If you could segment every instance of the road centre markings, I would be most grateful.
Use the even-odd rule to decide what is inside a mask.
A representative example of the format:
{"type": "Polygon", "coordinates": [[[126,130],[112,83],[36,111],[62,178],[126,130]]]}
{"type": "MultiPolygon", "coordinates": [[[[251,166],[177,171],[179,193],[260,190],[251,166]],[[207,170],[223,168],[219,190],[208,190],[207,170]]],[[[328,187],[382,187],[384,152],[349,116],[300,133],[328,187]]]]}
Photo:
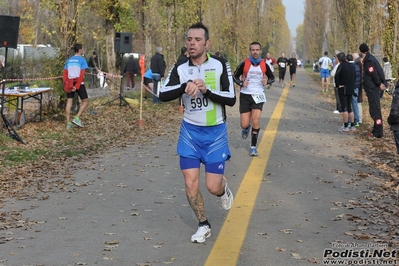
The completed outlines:
{"type": "Polygon", "coordinates": [[[268,161],[264,159],[269,157],[284,107],[289,90],[289,82],[283,90],[278,102],[266,127],[265,132],[259,144],[258,148],[259,154],[264,155],[261,157],[255,157],[253,158],[238,190],[235,196],[234,203],[227,216],[219,234],[204,266],[225,265],[236,265],[240,253],[241,247],[244,241],[251,216],[260,187],[264,177],[264,174],[268,161]]]}

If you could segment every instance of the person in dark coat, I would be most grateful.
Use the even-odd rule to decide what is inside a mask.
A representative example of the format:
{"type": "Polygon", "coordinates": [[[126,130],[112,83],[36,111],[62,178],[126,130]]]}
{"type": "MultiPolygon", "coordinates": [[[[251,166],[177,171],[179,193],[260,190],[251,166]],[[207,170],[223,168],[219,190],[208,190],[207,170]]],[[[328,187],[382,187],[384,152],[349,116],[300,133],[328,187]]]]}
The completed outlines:
{"type": "Polygon", "coordinates": [[[355,126],[358,127],[360,126],[359,121],[359,116],[358,99],[359,89],[361,82],[362,77],[361,76],[361,69],[358,64],[355,63],[353,58],[352,54],[347,54],[346,58],[349,63],[355,68],[355,86],[354,93],[352,97],[352,109],[354,114],[354,118],[355,126]]]}
{"type": "MultiPolygon", "coordinates": [[[[357,103],[358,101],[358,116],[359,120],[358,121],[359,125],[363,123],[363,110],[362,106],[363,100],[363,85],[362,81],[363,77],[362,78],[363,69],[363,65],[361,61],[362,59],[358,53],[352,53],[353,59],[355,63],[355,64],[359,66],[361,78],[360,79],[361,81],[358,90],[357,103]]],[[[356,126],[356,122],[355,120],[355,124],[356,126]]]]}
{"type": "Polygon", "coordinates": [[[139,72],[139,68],[138,63],[135,59],[134,61],[133,55],[130,55],[128,60],[126,64],[124,70],[125,75],[126,73],[126,87],[128,91],[130,88],[134,89],[135,85],[135,75],[136,77],[139,72]]]}
{"type": "Polygon", "coordinates": [[[185,63],[188,59],[189,55],[187,48],[185,46],[181,48],[181,53],[177,60],[177,64],[185,63]]]}
{"type": "Polygon", "coordinates": [[[350,63],[346,61],[346,57],[345,53],[341,52],[337,54],[337,58],[339,62],[334,78],[335,84],[338,90],[339,99],[341,104],[341,110],[339,110],[343,116],[343,126],[338,130],[341,132],[347,132],[356,130],[354,123],[354,115],[352,107],[352,95],[354,94],[355,84],[355,69],[350,63]]]}
{"type": "Polygon", "coordinates": [[[160,78],[164,78],[164,76],[166,68],[166,63],[164,59],[164,57],[162,53],[162,47],[158,46],[156,49],[156,53],[152,56],[151,61],[151,65],[150,67],[154,76],[154,74],[158,74],[162,77],[160,78]]]}
{"type": "Polygon", "coordinates": [[[152,72],[153,84],[154,84],[153,89],[154,96],[153,97],[153,102],[156,103],[161,103],[161,102],[157,96],[159,92],[162,82],[163,81],[165,77],[164,76],[166,68],[166,63],[164,59],[164,57],[162,53],[162,47],[158,46],[157,48],[156,46],[156,52],[153,56],[152,55],[150,68],[152,72]]]}
{"type": "MultiPolygon", "coordinates": [[[[399,153],[399,80],[396,84],[394,91],[391,105],[391,108],[387,121],[390,126],[390,128],[393,132],[398,155],[399,153]]],[[[399,75],[399,67],[397,71],[398,77],[399,75]]]]}
{"type": "Polygon", "coordinates": [[[363,63],[363,87],[366,93],[368,99],[369,107],[369,111],[370,115],[374,122],[373,128],[371,132],[367,134],[368,137],[373,138],[383,138],[383,122],[380,102],[381,94],[385,89],[387,84],[386,84],[385,78],[382,67],[374,56],[369,53],[369,48],[366,43],[362,43],[359,47],[360,52],[364,54],[363,63]]]}
{"type": "Polygon", "coordinates": [[[90,87],[92,88],[97,86],[97,81],[96,83],[98,71],[100,70],[100,62],[97,54],[94,50],[92,54],[92,55],[89,59],[88,64],[90,77],[90,87]]]}

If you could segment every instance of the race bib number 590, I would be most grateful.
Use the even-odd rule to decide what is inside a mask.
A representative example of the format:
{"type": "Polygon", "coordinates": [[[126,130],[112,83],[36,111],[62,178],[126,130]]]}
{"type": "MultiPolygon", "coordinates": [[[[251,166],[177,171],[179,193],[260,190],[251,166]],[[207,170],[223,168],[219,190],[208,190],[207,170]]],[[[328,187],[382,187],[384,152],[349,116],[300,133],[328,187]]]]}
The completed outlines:
{"type": "Polygon", "coordinates": [[[213,106],[209,101],[207,97],[206,99],[201,93],[201,95],[197,95],[197,97],[196,98],[192,97],[190,100],[190,109],[188,110],[195,112],[201,112],[210,110],[214,107],[213,106]]]}

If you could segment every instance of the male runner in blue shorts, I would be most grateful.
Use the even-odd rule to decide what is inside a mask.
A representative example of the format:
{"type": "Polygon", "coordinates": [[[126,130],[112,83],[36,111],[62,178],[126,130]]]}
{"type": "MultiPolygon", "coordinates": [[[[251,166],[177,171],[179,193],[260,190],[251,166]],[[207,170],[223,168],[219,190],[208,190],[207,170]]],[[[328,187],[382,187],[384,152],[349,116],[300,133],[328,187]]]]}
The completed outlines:
{"type": "Polygon", "coordinates": [[[199,222],[197,231],[191,238],[192,243],[202,243],[211,236],[211,226],[205,214],[204,200],[199,189],[200,179],[200,164],[205,164],[205,185],[210,193],[220,197],[223,209],[227,210],[231,208],[233,201],[233,195],[227,185],[227,181],[224,175],[225,163],[230,157],[227,134],[225,105],[232,106],[236,103],[235,91],[232,78],[230,65],[225,59],[211,55],[207,51],[210,44],[208,29],[201,23],[196,23],[190,27],[186,36],[186,46],[190,55],[189,60],[174,65],[165,81],[165,85],[161,88],[159,97],[161,101],[170,101],[181,97],[184,105],[184,115],[180,130],[180,134],[177,147],[177,152],[180,157],[180,165],[185,181],[187,199],[199,222]]]}

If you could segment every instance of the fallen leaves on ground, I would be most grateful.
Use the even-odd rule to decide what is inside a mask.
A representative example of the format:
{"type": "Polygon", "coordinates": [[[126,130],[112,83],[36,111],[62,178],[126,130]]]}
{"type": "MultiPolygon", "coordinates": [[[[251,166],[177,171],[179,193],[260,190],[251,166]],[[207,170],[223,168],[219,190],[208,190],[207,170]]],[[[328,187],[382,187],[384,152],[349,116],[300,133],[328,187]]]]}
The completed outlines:
{"type": "MultiPolygon", "coordinates": [[[[84,127],[67,130],[63,111],[53,114],[43,114],[44,122],[28,122],[22,129],[15,129],[25,143],[25,145],[4,135],[8,132],[3,129],[0,145],[5,148],[0,150],[0,208],[4,199],[27,200],[33,199],[46,200],[49,192],[66,191],[73,191],[75,186],[88,185],[75,183],[71,174],[77,169],[78,163],[90,160],[109,150],[135,145],[150,143],[160,136],[165,140],[171,139],[174,143],[179,131],[182,114],[178,112],[178,102],[155,104],[148,100],[143,101],[143,111],[141,116],[139,107],[119,106],[119,102],[108,103],[109,98],[99,98],[90,102],[89,107],[81,117],[84,127]],[[12,152],[19,158],[26,158],[19,162],[10,158],[12,152]],[[140,127],[137,122],[141,117],[145,122],[145,125],[140,127]],[[25,156],[31,153],[33,157],[25,156]]],[[[20,221],[24,219],[19,211],[8,212],[0,211],[0,230],[22,226],[20,221]]],[[[26,222],[24,226],[32,225],[26,222]]],[[[63,216],[58,219],[63,220],[63,216]]]]}
{"type": "MultiPolygon", "coordinates": [[[[348,183],[357,186],[361,181],[368,187],[363,196],[358,198],[352,198],[346,203],[342,202],[333,204],[347,210],[359,209],[365,214],[361,216],[357,216],[346,214],[348,220],[353,222],[353,232],[343,232],[344,234],[352,236],[355,240],[366,240],[375,242],[388,244],[390,246],[399,246],[399,215],[398,198],[399,180],[398,176],[399,168],[399,156],[397,152],[393,135],[386,121],[390,111],[392,97],[386,94],[381,100],[381,105],[384,128],[384,137],[380,139],[370,139],[365,135],[372,130],[373,122],[369,115],[369,111],[366,94],[363,91],[363,123],[355,133],[355,137],[352,145],[354,152],[346,157],[347,163],[358,165],[362,167],[351,179],[348,183]]],[[[333,94],[327,97],[332,107],[335,106],[335,99],[333,94]]]]}

